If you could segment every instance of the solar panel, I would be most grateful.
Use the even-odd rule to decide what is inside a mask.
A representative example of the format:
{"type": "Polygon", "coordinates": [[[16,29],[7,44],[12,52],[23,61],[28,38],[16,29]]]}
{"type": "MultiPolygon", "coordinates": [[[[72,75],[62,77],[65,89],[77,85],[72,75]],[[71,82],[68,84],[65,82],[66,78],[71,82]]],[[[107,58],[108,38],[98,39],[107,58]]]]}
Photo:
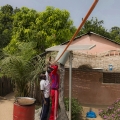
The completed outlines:
{"type": "MultiPolygon", "coordinates": [[[[97,45],[70,45],[67,49],[68,51],[79,50],[89,50],[96,46],[97,45]]],[[[46,49],[46,51],[59,51],[61,49],[66,49],[64,48],[68,45],[57,45],[59,46],[54,46],[46,49]]]]}

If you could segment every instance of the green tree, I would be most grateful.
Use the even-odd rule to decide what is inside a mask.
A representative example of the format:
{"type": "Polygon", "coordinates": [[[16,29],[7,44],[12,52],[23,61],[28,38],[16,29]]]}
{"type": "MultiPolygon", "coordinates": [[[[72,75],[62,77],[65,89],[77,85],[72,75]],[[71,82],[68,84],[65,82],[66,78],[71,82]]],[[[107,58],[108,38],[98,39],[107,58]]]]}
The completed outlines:
{"type": "Polygon", "coordinates": [[[85,34],[89,32],[93,32],[108,38],[118,43],[120,43],[120,27],[115,26],[113,27],[109,30],[105,29],[104,25],[103,27],[104,21],[102,20],[99,21],[97,18],[92,18],[91,20],[87,20],[81,30],[78,35],[80,35],[85,34]]]}
{"type": "Polygon", "coordinates": [[[104,21],[102,20],[99,21],[97,18],[93,18],[93,16],[91,20],[87,20],[79,33],[79,35],[85,34],[89,32],[93,32],[103,36],[111,39],[110,33],[107,31],[103,25],[104,23],[104,21]]]}
{"type": "Polygon", "coordinates": [[[17,8],[14,10],[13,23],[12,38],[9,44],[5,49],[5,50],[11,54],[17,54],[15,53],[19,52],[19,48],[18,47],[21,42],[33,42],[33,40],[35,44],[36,40],[35,37],[36,35],[35,20],[37,17],[37,12],[35,10],[29,9],[25,7],[23,7],[20,9],[17,8]]]}
{"type": "Polygon", "coordinates": [[[0,9],[0,48],[2,48],[6,46],[6,44],[7,46],[9,42],[10,42],[12,34],[11,35],[12,31],[12,26],[13,18],[12,17],[13,13],[13,9],[11,5],[4,5],[6,6],[2,6],[0,9]]]}
{"type": "Polygon", "coordinates": [[[116,27],[112,27],[110,30],[111,39],[118,43],[120,43],[120,27],[114,26],[116,27]]]}
{"type": "Polygon", "coordinates": [[[41,26],[39,28],[40,31],[46,35],[46,47],[49,47],[55,45],[62,44],[60,43],[67,41],[65,40],[69,40],[75,31],[77,29],[73,26],[73,22],[70,18],[70,13],[66,10],[61,10],[57,8],[51,7],[47,7],[45,11],[41,12],[38,18],[37,20],[36,18],[36,22],[37,26],[41,26]]]}
{"type": "Polygon", "coordinates": [[[15,91],[17,96],[29,96],[29,90],[28,92],[29,88],[28,90],[29,86],[28,84],[32,79],[33,81],[33,79],[35,75],[35,73],[33,74],[34,69],[35,71],[35,67],[31,61],[31,57],[32,57],[36,54],[36,50],[35,52],[34,47],[35,47],[33,43],[29,42],[30,43],[25,43],[21,42],[23,43],[19,44],[19,52],[17,54],[11,55],[8,54],[3,51],[4,53],[4,57],[2,57],[2,59],[0,63],[1,69],[2,71],[1,72],[6,75],[6,76],[11,78],[15,83],[15,91]]]}
{"type": "Polygon", "coordinates": [[[41,12],[36,12],[35,10],[29,9],[25,7],[22,7],[22,8],[18,10],[14,16],[13,26],[12,39],[10,43],[5,49],[11,53],[14,54],[17,50],[18,52],[18,46],[20,42],[29,42],[31,41],[36,42],[37,46],[36,47],[37,52],[41,53],[42,52],[48,47],[59,44],[66,41],[66,40],[70,39],[73,34],[75,30],[75,27],[73,26],[73,22],[70,18],[70,16],[69,12],[65,10],[61,10],[53,7],[47,7],[45,11],[41,12]]]}
{"type": "Polygon", "coordinates": [[[14,14],[15,14],[20,11],[20,9],[16,7],[14,10],[14,14]]]}

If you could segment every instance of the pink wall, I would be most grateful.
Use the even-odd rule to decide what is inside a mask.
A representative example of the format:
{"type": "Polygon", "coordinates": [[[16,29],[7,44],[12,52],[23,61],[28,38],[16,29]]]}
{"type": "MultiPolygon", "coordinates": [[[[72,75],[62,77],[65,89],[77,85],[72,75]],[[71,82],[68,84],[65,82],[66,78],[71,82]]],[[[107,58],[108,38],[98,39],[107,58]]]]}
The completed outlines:
{"type": "Polygon", "coordinates": [[[117,44],[106,39],[96,35],[92,34],[90,36],[88,35],[83,36],[80,38],[79,38],[71,43],[73,44],[71,45],[95,45],[97,46],[92,49],[88,51],[83,51],[81,52],[85,52],[92,53],[93,54],[106,52],[110,50],[116,50],[120,49],[120,45],[117,44]]]}

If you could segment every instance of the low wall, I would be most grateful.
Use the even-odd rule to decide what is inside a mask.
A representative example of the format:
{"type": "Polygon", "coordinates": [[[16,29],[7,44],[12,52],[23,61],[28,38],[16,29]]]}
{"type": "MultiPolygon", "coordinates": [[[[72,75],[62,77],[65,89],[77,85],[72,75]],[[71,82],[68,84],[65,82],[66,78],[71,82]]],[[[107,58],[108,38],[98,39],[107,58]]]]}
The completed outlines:
{"type": "MultiPolygon", "coordinates": [[[[113,104],[114,100],[115,102],[117,98],[120,98],[120,84],[107,83],[103,83],[102,81],[103,77],[103,73],[102,72],[94,71],[82,71],[78,69],[72,69],[72,97],[78,99],[80,103],[84,104],[101,105],[109,105],[113,104]]],[[[65,87],[64,92],[65,96],[68,97],[69,89],[69,69],[66,69],[65,72],[65,78],[64,83],[65,87]]],[[[120,78],[120,75],[119,76],[120,78]]]]}
{"type": "Polygon", "coordinates": [[[0,79],[0,96],[4,96],[8,94],[13,91],[13,86],[10,78],[8,78],[4,76],[1,78],[0,79]]]}

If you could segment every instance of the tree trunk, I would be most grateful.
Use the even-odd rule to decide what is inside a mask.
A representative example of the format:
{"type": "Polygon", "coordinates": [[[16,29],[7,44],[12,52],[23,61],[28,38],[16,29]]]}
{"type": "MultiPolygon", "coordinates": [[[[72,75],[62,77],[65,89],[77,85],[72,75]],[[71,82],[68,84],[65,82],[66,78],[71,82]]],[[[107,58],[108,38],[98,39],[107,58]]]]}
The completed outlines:
{"type": "Polygon", "coordinates": [[[30,83],[30,97],[34,97],[33,96],[34,91],[33,93],[34,90],[34,82],[32,80],[30,83]]]}
{"type": "Polygon", "coordinates": [[[61,65],[60,63],[60,84],[59,89],[60,87],[59,92],[59,102],[60,108],[57,120],[69,120],[67,115],[66,112],[64,102],[64,76],[65,72],[64,65],[61,65]]]}

